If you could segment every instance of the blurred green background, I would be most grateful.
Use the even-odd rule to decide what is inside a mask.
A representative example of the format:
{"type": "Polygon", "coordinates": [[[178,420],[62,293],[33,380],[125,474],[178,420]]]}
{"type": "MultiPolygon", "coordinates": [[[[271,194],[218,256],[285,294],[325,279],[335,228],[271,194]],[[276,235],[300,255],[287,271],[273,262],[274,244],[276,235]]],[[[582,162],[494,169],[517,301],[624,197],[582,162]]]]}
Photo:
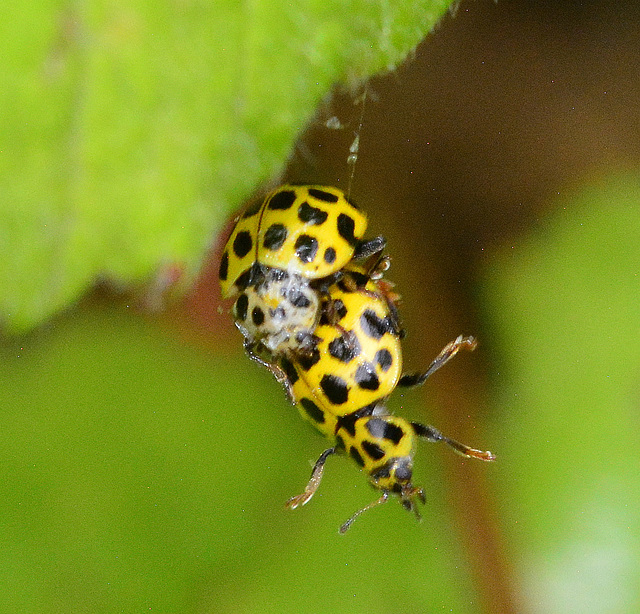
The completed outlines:
{"type": "MultiPolygon", "coordinates": [[[[462,2],[398,71],[370,81],[352,195],[370,216],[370,234],[387,234],[408,337],[405,343],[407,369],[419,369],[458,333],[476,334],[482,344],[474,354],[459,356],[421,390],[395,394],[391,410],[434,424],[453,437],[499,454],[493,466],[464,460],[437,446],[422,444],[416,454],[416,483],[429,494],[420,525],[394,502],[367,513],[342,537],[338,525],[375,495],[349,460],[331,458],[318,495],[300,511],[284,511],[284,500],[302,489],[324,443],[297,415],[269,374],[248,361],[216,291],[216,251],[185,299],[171,302],[162,294],[181,272],[186,287],[197,267],[192,254],[204,251],[203,228],[221,223],[223,209],[276,171],[296,122],[282,120],[277,141],[263,160],[243,136],[229,147],[225,164],[207,174],[207,162],[220,152],[188,124],[168,130],[192,95],[186,115],[194,126],[208,121],[211,93],[193,97],[208,69],[209,37],[178,20],[156,45],[189,41],[202,62],[181,73],[181,59],[159,53],[120,4],[86,5],[78,15],[51,4],[48,38],[63,23],[104,25],[105,40],[63,65],[69,79],[119,48],[135,69],[138,48],[163,61],[140,90],[166,112],[146,123],[131,120],[132,142],[118,141],[112,176],[102,157],[113,151],[88,131],[81,136],[94,154],[79,156],[97,175],[60,158],[57,167],[32,143],[29,160],[6,155],[30,133],[14,105],[2,139],[5,201],[26,203],[0,218],[0,242],[12,253],[2,274],[7,326],[16,329],[76,296],[102,265],[108,282],[31,332],[3,337],[0,343],[0,494],[0,612],[79,612],[277,612],[634,613],[640,611],[640,473],[636,443],[640,429],[640,89],[640,9],[630,1],[611,8],[607,2],[486,2],[462,2]],[[51,232],[24,236],[47,197],[56,201],[51,232]],[[139,196],[152,216],[124,214],[122,244],[113,241],[117,215],[139,196]],[[41,291],[25,304],[21,277],[41,291]],[[69,282],[65,267],[80,263],[81,275],[69,282]],[[186,231],[178,230],[175,207],[183,206],[186,231]],[[64,202],[70,198],[85,207],[71,215],[64,202]],[[60,246],[60,258],[52,261],[50,247],[60,246]]],[[[346,186],[352,169],[345,162],[362,109],[351,90],[325,101],[291,156],[283,178],[346,186]],[[335,114],[345,128],[329,131],[324,122],[335,114]]],[[[111,107],[97,84],[82,83],[75,114],[88,94],[97,97],[96,118],[111,107]]],[[[166,11],[190,10],[198,18],[207,5],[189,4],[166,11]]],[[[61,37],[82,50],[89,35],[61,37]]],[[[317,37],[330,48],[338,29],[317,37]]],[[[31,47],[15,43],[14,59],[31,47]]],[[[28,24],[18,2],[9,8],[28,24]]],[[[18,93],[3,89],[5,103],[18,93]]]]}

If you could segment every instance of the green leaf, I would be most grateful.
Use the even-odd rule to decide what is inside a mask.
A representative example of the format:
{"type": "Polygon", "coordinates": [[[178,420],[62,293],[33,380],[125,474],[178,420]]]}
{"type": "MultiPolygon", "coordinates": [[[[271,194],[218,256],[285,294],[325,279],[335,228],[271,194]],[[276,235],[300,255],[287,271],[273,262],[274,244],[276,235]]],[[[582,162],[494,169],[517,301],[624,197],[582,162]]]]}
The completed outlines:
{"type": "Polygon", "coordinates": [[[420,446],[416,477],[430,492],[421,524],[395,500],[366,514],[342,537],[337,529],[353,512],[379,496],[348,456],[330,458],[320,491],[304,509],[286,510],[283,502],[304,488],[313,461],[326,446],[326,441],[301,419],[268,372],[247,361],[238,342],[227,355],[181,344],[174,333],[121,309],[93,305],[56,319],[56,326],[0,341],[0,463],[3,472],[0,482],[0,587],[0,611],[35,614],[143,612],[186,613],[196,612],[273,613],[450,611],[474,614],[477,597],[456,525],[449,517],[439,462],[455,463],[452,452],[426,443],[420,446]]]}
{"type": "Polygon", "coordinates": [[[168,265],[184,268],[186,281],[198,271],[206,251],[225,219],[259,183],[273,176],[283,164],[297,134],[311,118],[318,103],[335,83],[352,83],[381,70],[391,70],[416,46],[450,4],[450,0],[417,0],[374,2],[367,0],[275,0],[162,3],[103,1],[69,4],[40,0],[31,3],[5,2],[0,33],[3,51],[0,78],[0,241],[3,256],[0,271],[0,317],[10,330],[25,330],[76,299],[100,276],[125,284],[144,281],[168,265]]]}
{"type": "Polygon", "coordinates": [[[489,319],[494,323],[492,337],[505,359],[493,383],[500,396],[495,432],[504,436],[494,444],[500,455],[492,473],[517,583],[522,587],[527,611],[547,614],[573,612],[625,613],[639,611],[640,545],[638,447],[640,375],[640,177],[623,174],[557,199],[554,213],[527,243],[519,243],[491,265],[486,281],[489,319]]]}

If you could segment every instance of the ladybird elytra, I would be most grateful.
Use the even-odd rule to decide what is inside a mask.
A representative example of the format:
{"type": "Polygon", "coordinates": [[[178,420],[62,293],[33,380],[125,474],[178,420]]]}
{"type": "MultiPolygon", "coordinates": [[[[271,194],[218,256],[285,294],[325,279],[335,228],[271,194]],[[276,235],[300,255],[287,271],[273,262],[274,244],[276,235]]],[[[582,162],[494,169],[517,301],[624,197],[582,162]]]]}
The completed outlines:
{"type": "Polygon", "coordinates": [[[252,203],[239,218],[223,252],[219,274],[223,299],[229,297],[244,288],[237,281],[255,262],[262,266],[282,269],[290,273],[296,273],[306,279],[319,279],[338,271],[351,260],[367,227],[367,216],[347,199],[341,190],[328,186],[305,186],[283,185],[272,191],[260,203],[252,203]]]}

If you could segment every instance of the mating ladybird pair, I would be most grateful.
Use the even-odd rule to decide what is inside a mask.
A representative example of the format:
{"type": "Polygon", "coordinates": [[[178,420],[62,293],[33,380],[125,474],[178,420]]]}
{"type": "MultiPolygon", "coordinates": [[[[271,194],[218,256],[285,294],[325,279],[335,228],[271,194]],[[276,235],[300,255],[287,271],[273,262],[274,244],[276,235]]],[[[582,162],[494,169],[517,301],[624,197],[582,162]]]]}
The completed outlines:
{"type": "Polygon", "coordinates": [[[446,346],[425,372],[402,376],[401,330],[391,286],[380,278],[389,260],[379,255],[385,244],[384,237],[364,240],[367,218],[336,188],[315,186],[283,186],[270,193],[264,201],[248,208],[238,221],[225,248],[219,269],[223,298],[236,296],[232,315],[244,338],[244,347],[251,358],[271,370],[301,412],[333,444],[318,458],[305,491],[286,503],[292,509],[309,502],[320,482],[326,459],[333,453],[348,453],[365,472],[371,484],[383,493],[380,498],[358,512],[340,527],[343,533],[362,512],[386,501],[391,493],[397,494],[403,506],[419,515],[415,500],[425,501],[424,491],[411,485],[415,438],[444,442],[465,456],[493,461],[493,453],[476,450],[443,436],[437,429],[390,415],[384,403],[397,386],[417,386],[462,349],[474,349],[475,339],[460,337],[446,346]]]}

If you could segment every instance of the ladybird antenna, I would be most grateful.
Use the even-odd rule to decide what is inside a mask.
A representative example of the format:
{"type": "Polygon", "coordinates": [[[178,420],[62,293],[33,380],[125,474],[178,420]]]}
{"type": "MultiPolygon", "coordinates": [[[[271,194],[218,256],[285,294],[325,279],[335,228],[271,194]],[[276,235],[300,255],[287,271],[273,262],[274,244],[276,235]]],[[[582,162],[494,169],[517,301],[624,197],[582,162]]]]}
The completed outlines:
{"type": "Polygon", "coordinates": [[[360,139],[360,134],[363,126],[365,107],[368,91],[368,81],[366,81],[364,85],[363,92],[359,98],[361,102],[361,110],[357,128],[355,132],[354,140],[352,142],[349,148],[349,154],[347,158],[347,164],[351,166],[351,171],[349,177],[347,189],[347,199],[350,199],[352,185],[355,173],[355,166],[358,159],[360,139]]]}
{"type": "Polygon", "coordinates": [[[344,534],[350,527],[357,518],[363,513],[375,507],[384,503],[388,500],[389,495],[389,491],[383,491],[382,496],[378,499],[359,510],[344,523],[340,526],[339,533],[344,534]]]}

